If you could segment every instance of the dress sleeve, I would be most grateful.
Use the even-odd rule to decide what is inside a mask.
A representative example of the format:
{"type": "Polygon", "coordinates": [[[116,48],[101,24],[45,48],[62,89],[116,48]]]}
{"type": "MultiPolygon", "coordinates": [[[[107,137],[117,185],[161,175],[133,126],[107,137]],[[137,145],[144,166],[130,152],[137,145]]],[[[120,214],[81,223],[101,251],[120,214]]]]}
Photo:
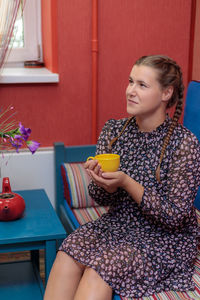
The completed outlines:
{"type": "MultiPolygon", "coordinates": [[[[89,193],[92,198],[100,205],[105,206],[115,206],[116,204],[116,198],[119,198],[120,190],[120,189],[113,193],[109,193],[102,188],[97,185],[92,181],[91,181],[88,187],[89,193]]],[[[108,145],[110,140],[111,139],[115,136],[115,132],[113,136],[113,131],[114,125],[116,121],[112,119],[106,122],[101,132],[97,142],[97,146],[96,155],[105,153],[109,153],[108,145]]]]}
{"type": "Polygon", "coordinates": [[[167,227],[174,228],[179,227],[190,218],[190,216],[193,210],[193,203],[199,187],[200,185],[200,145],[196,138],[193,135],[184,137],[184,138],[180,146],[175,150],[172,158],[169,163],[168,173],[161,183],[158,183],[150,189],[151,188],[145,188],[142,200],[140,207],[146,215],[148,215],[155,220],[167,227]]]}

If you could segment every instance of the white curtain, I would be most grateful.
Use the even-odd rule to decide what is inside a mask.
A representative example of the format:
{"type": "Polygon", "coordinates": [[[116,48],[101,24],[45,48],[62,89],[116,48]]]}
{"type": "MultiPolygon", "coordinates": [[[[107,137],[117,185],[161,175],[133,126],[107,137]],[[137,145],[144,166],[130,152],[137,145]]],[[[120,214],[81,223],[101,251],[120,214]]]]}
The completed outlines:
{"type": "Polygon", "coordinates": [[[1,69],[4,63],[9,50],[9,46],[10,42],[13,32],[14,26],[18,13],[23,10],[25,0],[0,0],[0,69],[1,69]]]}

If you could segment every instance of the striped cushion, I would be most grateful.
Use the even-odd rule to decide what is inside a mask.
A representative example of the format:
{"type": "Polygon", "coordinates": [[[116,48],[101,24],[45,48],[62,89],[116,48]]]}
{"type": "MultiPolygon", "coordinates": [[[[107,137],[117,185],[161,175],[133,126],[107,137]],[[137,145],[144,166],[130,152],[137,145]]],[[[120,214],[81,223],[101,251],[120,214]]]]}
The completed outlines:
{"type": "Polygon", "coordinates": [[[82,225],[92,220],[95,220],[99,218],[102,214],[107,212],[108,211],[108,207],[98,206],[94,207],[84,208],[76,209],[78,208],[73,208],[72,210],[76,218],[80,225],[82,225]]]}
{"type": "Polygon", "coordinates": [[[61,165],[61,171],[63,180],[64,192],[65,198],[67,201],[70,207],[75,208],[82,208],[98,206],[98,204],[89,196],[88,189],[88,185],[90,181],[90,178],[82,163],[66,163],[61,165]]]}
{"type": "Polygon", "coordinates": [[[196,213],[199,227],[200,229],[200,210],[196,209],[196,213]]]}

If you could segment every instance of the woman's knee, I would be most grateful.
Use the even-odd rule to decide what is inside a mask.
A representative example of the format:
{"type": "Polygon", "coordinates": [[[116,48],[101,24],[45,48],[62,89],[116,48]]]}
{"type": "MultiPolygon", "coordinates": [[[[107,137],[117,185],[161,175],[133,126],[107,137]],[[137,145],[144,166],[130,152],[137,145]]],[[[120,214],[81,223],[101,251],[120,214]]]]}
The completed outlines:
{"type": "Polygon", "coordinates": [[[108,300],[112,298],[112,290],[110,286],[106,283],[96,271],[91,268],[87,267],[85,269],[74,299],[77,300],[104,300],[102,299],[108,300]]]}
{"type": "Polygon", "coordinates": [[[88,276],[86,277],[88,278],[90,282],[95,281],[102,280],[102,279],[98,273],[93,269],[89,267],[86,267],[84,271],[84,276],[88,276]]]}
{"type": "Polygon", "coordinates": [[[75,260],[70,256],[64,252],[62,251],[58,251],[56,258],[54,262],[53,268],[60,272],[60,274],[65,275],[63,274],[74,272],[83,273],[85,266],[75,260]]]}
{"type": "Polygon", "coordinates": [[[97,272],[93,269],[89,267],[85,267],[87,268],[84,271],[83,276],[88,279],[87,280],[89,283],[95,287],[96,286],[100,286],[105,287],[105,289],[112,291],[111,287],[107,284],[97,272]]]}
{"type": "Polygon", "coordinates": [[[50,275],[48,279],[47,288],[46,288],[44,300],[65,299],[68,294],[67,299],[74,299],[74,296],[79,283],[83,273],[85,267],[82,265],[78,263],[71,257],[64,252],[60,251],[59,251],[54,262],[50,275]]]}

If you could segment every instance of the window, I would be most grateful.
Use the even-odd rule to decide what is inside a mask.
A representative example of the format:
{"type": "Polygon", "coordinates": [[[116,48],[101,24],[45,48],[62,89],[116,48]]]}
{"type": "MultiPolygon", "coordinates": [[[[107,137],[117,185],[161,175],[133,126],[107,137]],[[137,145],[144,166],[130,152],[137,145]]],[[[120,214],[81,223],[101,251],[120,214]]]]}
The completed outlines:
{"type": "Polygon", "coordinates": [[[31,0],[25,0],[26,2],[23,14],[23,18],[18,18],[15,25],[16,40],[12,40],[13,45],[12,45],[9,57],[6,58],[6,62],[2,70],[0,78],[0,84],[30,83],[55,83],[59,82],[59,74],[53,70],[57,64],[57,56],[56,47],[52,49],[52,40],[55,41],[56,37],[52,35],[51,29],[55,16],[52,12],[56,10],[56,2],[53,0],[31,0]],[[41,35],[41,23],[42,15],[41,4],[45,13],[48,17],[44,22],[44,31],[50,31],[50,34],[46,36],[45,42],[46,52],[47,54],[47,49],[51,52],[49,57],[46,53],[46,58],[44,67],[24,67],[24,62],[26,61],[35,60],[43,62],[42,40],[41,35]],[[52,59],[55,58],[55,61],[52,59]]]}
{"type": "Polygon", "coordinates": [[[12,49],[10,52],[7,62],[12,65],[18,63],[22,63],[27,60],[42,60],[42,52],[41,29],[41,0],[26,0],[23,15],[20,14],[17,19],[15,24],[14,31],[15,39],[11,40],[12,49]]]}

